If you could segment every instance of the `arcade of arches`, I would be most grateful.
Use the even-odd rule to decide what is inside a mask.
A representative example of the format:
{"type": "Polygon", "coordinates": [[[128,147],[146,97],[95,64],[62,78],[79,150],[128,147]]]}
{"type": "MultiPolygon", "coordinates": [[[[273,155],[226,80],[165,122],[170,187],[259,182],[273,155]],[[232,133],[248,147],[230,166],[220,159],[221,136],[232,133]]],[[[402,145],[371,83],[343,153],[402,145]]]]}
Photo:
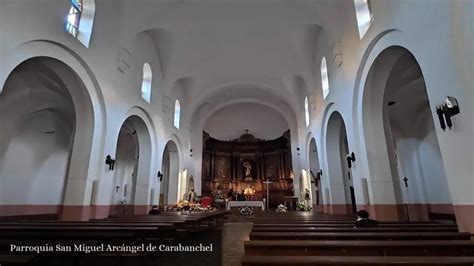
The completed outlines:
{"type": "Polygon", "coordinates": [[[424,221],[443,216],[455,217],[460,230],[474,232],[474,160],[473,41],[472,20],[474,9],[470,1],[432,4],[427,1],[371,1],[369,25],[361,32],[357,25],[353,0],[345,0],[330,4],[325,1],[238,1],[171,4],[167,1],[134,1],[133,5],[120,1],[96,1],[87,46],[79,40],[84,26],[79,28],[78,39],[59,26],[52,28],[53,18],[64,17],[71,4],[47,0],[51,8],[39,14],[34,6],[14,1],[1,1],[0,58],[0,216],[42,215],[63,220],[91,220],[122,213],[146,214],[152,205],[171,206],[187,198],[192,189],[199,196],[213,196],[219,191],[226,195],[231,187],[237,190],[251,187],[257,201],[265,198],[264,179],[273,182],[269,203],[272,210],[288,196],[304,203],[316,213],[350,214],[364,208],[377,220],[424,221]],[[445,109],[459,105],[460,113],[450,117],[444,130],[436,109],[446,103],[445,109]],[[146,96],[142,97],[143,76],[148,77],[146,96]],[[445,102],[448,96],[456,98],[457,102],[445,102]],[[21,23],[26,16],[32,23],[21,23]]]}

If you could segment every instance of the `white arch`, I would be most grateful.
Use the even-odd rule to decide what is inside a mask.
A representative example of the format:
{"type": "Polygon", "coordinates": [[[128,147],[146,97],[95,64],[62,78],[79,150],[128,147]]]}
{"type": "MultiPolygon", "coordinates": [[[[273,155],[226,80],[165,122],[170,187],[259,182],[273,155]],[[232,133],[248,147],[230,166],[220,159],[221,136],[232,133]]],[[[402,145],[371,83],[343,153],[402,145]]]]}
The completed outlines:
{"type": "MultiPolygon", "coordinates": [[[[138,150],[139,161],[136,176],[137,174],[133,204],[133,212],[136,214],[145,214],[147,211],[150,204],[149,199],[150,188],[157,186],[157,179],[155,175],[156,171],[156,149],[157,137],[154,128],[153,121],[147,111],[142,108],[137,106],[132,106],[127,112],[123,118],[119,128],[116,133],[115,138],[117,144],[120,129],[125,122],[130,119],[133,126],[136,131],[138,140],[139,152],[138,150]]],[[[110,182],[105,182],[101,184],[106,186],[110,182]]]]}
{"type": "MultiPolygon", "coordinates": [[[[71,92],[77,94],[84,94],[83,97],[89,101],[91,106],[89,111],[83,111],[84,115],[90,112],[90,118],[79,118],[77,122],[81,125],[81,136],[74,137],[74,149],[71,157],[71,161],[79,163],[72,163],[68,173],[69,179],[73,178],[75,182],[68,182],[65,194],[64,204],[68,206],[63,208],[62,219],[84,220],[89,218],[89,212],[78,212],[76,207],[72,206],[69,212],[69,206],[74,205],[87,206],[91,204],[92,184],[94,178],[101,176],[100,171],[106,166],[102,164],[102,156],[105,143],[106,117],[104,100],[98,83],[93,73],[81,57],[64,45],[52,41],[44,40],[34,40],[19,45],[7,53],[0,56],[0,86],[0,94],[9,75],[13,70],[17,66],[22,62],[35,57],[48,57],[53,58],[62,62],[71,68],[84,85],[84,91],[71,92]],[[87,119],[81,123],[81,119],[87,119]]],[[[79,104],[74,106],[86,108],[86,105],[79,104]]],[[[73,96],[73,100],[78,98],[73,96]]]]}
{"type": "Polygon", "coordinates": [[[162,155],[163,153],[161,171],[168,176],[164,176],[162,181],[160,184],[160,189],[163,193],[164,199],[163,197],[164,202],[160,202],[160,204],[173,204],[177,203],[180,197],[179,193],[180,187],[179,180],[181,176],[183,158],[183,154],[180,147],[180,143],[179,139],[175,134],[171,134],[167,139],[163,148],[162,155]],[[176,151],[172,151],[172,156],[171,154],[165,155],[164,153],[168,151],[170,144],[172,148],[176,148],[176,151]],[[165,160],[170,160],[166,163],[165,160]]]}
{"type": "MultiPolygon", "coordinates": [[[[201,161],[202,153],[202,131],[206,120],[214,113],[226,106],[236,103],[254,103],[261,104],[275,110],[283,116],[288,124],[291,134],[292,160],[293,170],[299,172],[300,166],[299,158],[297,158],[295,149],[298,145],[297,141],[298,137],[297,130],[297,122],[294,114],[289,106],[285,105],[278,105],[272,102],[256,98],[240,98],[238,99],[228,99],[225,101],[213,105],[209,104],[203,105],[196,110],[192,119],[192,127],[193,131],[198,132],[191,138],[191,144],[194,150],[193,153],[194,154],[193,158],[195,163],[192,165],[195,169],[190,169],[192,176],[201,176],[202,165],[201,161]]],[[[195,189],[198,194],[201,190],[201,179],[198,178],[194,180],[195,182],[195,189]]],[[[295,179],[295,191],[298,191],[298,179],[295,179]]]]}
{"type": "Polygon", "coordinates": [[[281,102],[292,107],[290,112],[295,113],[294,110],[299,108],[301,104],[300,100],[294,101],[289,101],[293,99],[294,92],[286,91],[288,90],[283,91],[274,86],[272,86],[266,83],[256,82],[241,81],[239,82],[234,82],[220,83],[216,85],[208,87],[203,94],[200,94],[198,100],[194,101],[187,112],[194,114],[198,109],[202,105],[213,101],[213,99],[219,99],[230,98],[234,99],[243,94],[256,93],[265,94],[265,100],[270,101],[281,102]],[[292,106],[292,103],[296,105],[292,106]]]}

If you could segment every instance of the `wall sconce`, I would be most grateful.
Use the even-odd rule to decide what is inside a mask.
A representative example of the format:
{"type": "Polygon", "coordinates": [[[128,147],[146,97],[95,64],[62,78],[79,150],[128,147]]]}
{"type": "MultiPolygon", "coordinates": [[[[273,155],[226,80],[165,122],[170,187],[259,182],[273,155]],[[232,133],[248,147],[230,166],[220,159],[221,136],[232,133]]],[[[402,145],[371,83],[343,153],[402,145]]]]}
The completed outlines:
{"type": "Polygon", "coordinates": [[[323,175],[322,170],[321,168],[320,170],[316,172],[316,176],[314,175],[312,171],[311,172],[310,170],[313,181],[311,181],[311,183],[316,184],[317,184],[318,181],[321,180],[321,176],[323,175]]]}
{"type": "Polygon", "coordinates": [[[322,175],[323,177],[323,172],[321,168],[316,174],[316,177],[319,179],[321,179],[322,175]]]}
{"type": "Polygon", "coordinates": [[[298,146],[296,150],[297,150],[297,155],[300,155],[300,151],[299,153],[300,149],[298,146]]]}
{"type": "Polygon", "coordinates": [[[109,166],[109,168],[108,169],[112,171],[114,170],[115,160],[116,159],[112,159],[111,155],[107,155],[106,157],[105,164],[109,166]]]}
{"type": "Polygon", "coordinates": [[[346,156],[348,167],[349,168],[353,167],[352,166],[352,162],[355,162],[356,161],[355,157],[355,153],[353,151],[351,154],[347,154],[346,156]]]}
{"type": "Polygon", "coordinates": [[[447,96],[447,97],[444,104],[437,106],[436,107],[436,112],[439,120],[440,126],[444,132],[446,130],[446,126],[451,130],[453,126],[452,122],[451,117],[456,115],[460,113],[460,110],[458,102],[456,98],[451,96],[447,96]]]}
{"type": "Polygon", "coordinates": [[[193,155],[192,152],[193,154],[193,149],[190,149],[190,157],[194,156],[193,155]]]}
{"type": "Polygon", "coordinates": [[[159,171],[158,170],[157,177],[158,177],[160,182],[162,182],[163,177],[163,173],[162,173],[159,171]]]}

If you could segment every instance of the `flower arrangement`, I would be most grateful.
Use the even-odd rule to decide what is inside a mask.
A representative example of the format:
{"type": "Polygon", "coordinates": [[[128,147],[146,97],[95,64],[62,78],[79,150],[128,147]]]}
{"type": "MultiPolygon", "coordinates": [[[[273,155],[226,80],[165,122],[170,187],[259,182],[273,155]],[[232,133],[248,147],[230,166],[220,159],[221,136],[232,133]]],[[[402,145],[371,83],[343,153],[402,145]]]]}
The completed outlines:
{"type": "Polygon", "coordinates": [[[191,203],[185,200],[182,200],[175,205],[169,210],[172,211],[177,211],[182,213],[180,214],[189,214],[192,212],[208,212],[217,211],[217,209],[213,207],[205,207],[203,206],[199,203],[191,203]]]}
{"type": "Polygon", "coordinates": [[[279,204],[276,210],[278,212],[287,212],[287,207],[282,204],[279,204]]]}
{"type": "Polygon", "coordinates": [[[306,206],[304,202],[299,202],[297,206],[297,210],[300,211],[311,211],[312,209],[312,207],[310,206],[306,206]]]}
{"type": "Polygon", "coordinates": [[[253,209],[247,205],[243,206],[239,208],[240,215],[243,215],[248,216],[253,214],[253,209]]]}
{"type": "Polygon", "coordinates": [[[126,198],[121,198],[123,199],[119,199],[117,202],[122,212],[122,214],[125,214],[127,209],[128,203],[126,198]]]}

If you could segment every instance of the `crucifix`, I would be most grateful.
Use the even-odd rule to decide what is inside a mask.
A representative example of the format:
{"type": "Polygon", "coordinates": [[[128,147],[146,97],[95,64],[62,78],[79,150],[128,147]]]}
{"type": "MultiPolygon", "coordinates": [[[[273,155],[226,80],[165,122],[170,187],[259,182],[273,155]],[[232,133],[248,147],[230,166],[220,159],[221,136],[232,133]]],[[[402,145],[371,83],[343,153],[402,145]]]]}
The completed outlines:
{"type": "Polygon", "coordinates": [[[116,192],[117,193],[118,193],[120,186],[117,185],[115,188],[116,192]]]}
{"type": "Polygon", "coordinates": [[[266,191],[267,195],[266,202],[266,210],[269,211],[269,184],[273,183],[268,179],[262,183],[266,184],[266,191]]]}
{"type": "Polygon", "coordinates": [[[408,182],[408,178],[406,177],[405,176],[402,180],[404,181],[405,185],[405,187],[408,187],[407,180],[408,182]]]}

